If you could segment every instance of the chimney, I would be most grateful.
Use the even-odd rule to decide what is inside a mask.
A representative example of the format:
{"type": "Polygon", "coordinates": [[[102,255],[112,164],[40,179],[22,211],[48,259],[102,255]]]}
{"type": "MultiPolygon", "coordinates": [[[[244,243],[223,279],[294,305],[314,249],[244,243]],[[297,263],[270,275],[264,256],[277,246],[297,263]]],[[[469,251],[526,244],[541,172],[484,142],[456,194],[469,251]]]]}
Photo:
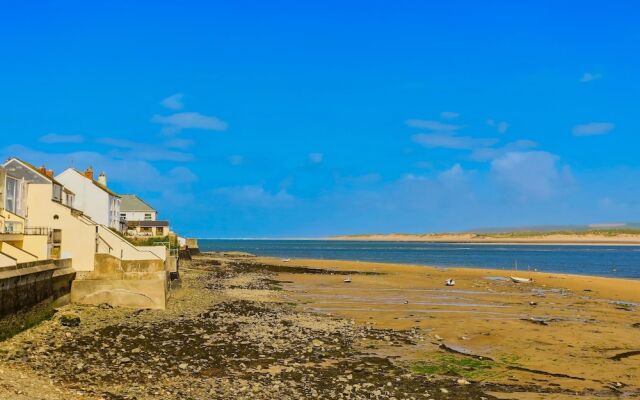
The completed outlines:
{"type": "Polygon", "coordinates": [[[50,178],[53,178],[54,174],[54,171],[50,169],[48,169],[47,171],[46,169],[45,175],[50,178]]]}
{"type": "Polygon", "coordinates": [[[90,165],[85,171],[84,176],[85,174],[85,177],[91,180],[93,180],[93,169],[90,165]]]}
{"type": "Polygon", "coordinates": [[[39,169],[38,167],[38,171],[44,175],[46,175],[46,168],[43,164],[39,169]]]}
{"type": "Polygon", "coordinates": [[[105,173],[103,172],[101,172],[98,178],[98,183],[105,187],[107,187],[107,177],[105,173]]]}

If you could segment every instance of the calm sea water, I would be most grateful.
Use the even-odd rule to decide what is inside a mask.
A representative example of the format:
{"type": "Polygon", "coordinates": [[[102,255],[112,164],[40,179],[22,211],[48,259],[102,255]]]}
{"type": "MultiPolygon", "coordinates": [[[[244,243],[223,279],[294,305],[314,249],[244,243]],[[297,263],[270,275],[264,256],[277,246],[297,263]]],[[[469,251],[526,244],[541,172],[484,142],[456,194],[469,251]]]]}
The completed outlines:
{"type": "Polygon", "coordinates": [[[241,251],[263,256],[272,256],[286,258],[304,258],[350,260],[418,264],[446,267],[450,266],[513,269],[516,264],[520,270],[535,269],[541,271],[632,278],[640,278],[640,246],[506,245],[386,242],[305,240],[201,240],[199,244],[201,251],[241,251]]]}

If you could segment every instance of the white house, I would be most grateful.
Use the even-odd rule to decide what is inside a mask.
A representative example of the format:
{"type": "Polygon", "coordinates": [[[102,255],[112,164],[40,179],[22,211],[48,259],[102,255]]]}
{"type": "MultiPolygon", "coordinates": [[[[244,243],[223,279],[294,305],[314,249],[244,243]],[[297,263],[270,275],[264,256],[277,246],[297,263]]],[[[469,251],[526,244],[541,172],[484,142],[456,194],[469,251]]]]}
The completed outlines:
{"type": "Polygon", "coordinates": [[[97,223],[118,230],[122,230],[120,219],[120,210],[121,198],[107,187],[107,181],[105,173],[101,173],[97,181],[94,179],[93,170],[90,166],[84,173],[71,167],[58,175],[54,178],[75,193],[74,207],[88,216],[97,223]]]}
{"type": "Polygon", "coordinates": [[[157,220],[157,211],[142,199],[135,195],[122,195],[121,199],[120,218],[126,221],[153,221],[157,220]]]}
{"type": "Polygon", "coordinates": [[[121,201],[120,219],[127,225],[126,234],[133,236],[142,236],[163,237],[170,233],[169,221],[159,221],[157,218],[158,212],[146,202],[135,195],[123,195],[121,201]]]}

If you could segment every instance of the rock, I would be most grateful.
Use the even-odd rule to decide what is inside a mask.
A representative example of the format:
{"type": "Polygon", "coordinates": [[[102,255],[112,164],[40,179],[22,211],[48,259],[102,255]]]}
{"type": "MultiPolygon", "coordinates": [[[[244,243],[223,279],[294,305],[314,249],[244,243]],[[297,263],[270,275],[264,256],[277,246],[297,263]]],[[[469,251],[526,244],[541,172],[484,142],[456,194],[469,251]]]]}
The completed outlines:
{"type": "Polygon", "coordinates": [[[456,381],[458,385],[468,385],[471,383],[465,379],[463,379],[461,378],[456,381]]]}
{"type": "Polygon", "coordinates": [[[440,392],[444,394],[446,394],[450,392],[445,388],[440,388],[440,392]]]}
{"type": "Polygon", "coordinates": [[[444,339],[440,336],[436,334],[435,336],[434,334],[434,338],[439,341],[443,341],[444,339]]]}
{"type": "Polygon", "coordinates": [[[184,369],[183,370],[188,368],[188,364],[186,363],[181,363],[179,366],[180,369],[184,369]]]}
{"type": "Polygon", "coordinates": [[[79,326],[81,321],[79,316],[75,314],[67,313],[66,314],[62,314],[59,319],[60,324],[67,327],[75,327],[79,326]]]}

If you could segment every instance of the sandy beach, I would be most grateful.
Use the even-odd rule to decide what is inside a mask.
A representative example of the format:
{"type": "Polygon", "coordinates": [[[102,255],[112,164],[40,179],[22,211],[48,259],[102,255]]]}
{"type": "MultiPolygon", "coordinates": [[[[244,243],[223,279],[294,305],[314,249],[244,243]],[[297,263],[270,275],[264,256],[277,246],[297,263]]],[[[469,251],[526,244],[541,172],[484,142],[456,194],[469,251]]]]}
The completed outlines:
{"type": "MultiPolygon", "coordinates": [[[[517,383],[524,386],[575,390],[583,399],[609,389],[614,391],[640,393],[640,335],[640,281],[560,274],[455,268],[444,269],[419,266],[324,260],[291,260],[293,264],[311,267],[376,273],[381,275],[353,275],[351,283],[344,283],[341,275],[329,276],[286,274],[281,277],[290,282],[286,287],[308,309],[353,319],[360,324],[397,330],[418,329],[427,333],[429,340],[420,346],[390,352],[412,365],[441,363],[444,349],[466,353],[470,356],[494,360],[486,370],[468,371],[471,378],[498,383],[517,383]],[[507,279],[511,275],[534,279],[534,283],[519,284],[507,279]],[[457,284],[453,287],[445,287],[444,281],[453,277],[457,284]]],[[[269,263],[279,262],[272,259],[262,259],[269,263]]],[[[546,398],[538,393],[531,398],[546,398]]],[[[523,392],[516,398],[528,398],[523,392]]]]}

